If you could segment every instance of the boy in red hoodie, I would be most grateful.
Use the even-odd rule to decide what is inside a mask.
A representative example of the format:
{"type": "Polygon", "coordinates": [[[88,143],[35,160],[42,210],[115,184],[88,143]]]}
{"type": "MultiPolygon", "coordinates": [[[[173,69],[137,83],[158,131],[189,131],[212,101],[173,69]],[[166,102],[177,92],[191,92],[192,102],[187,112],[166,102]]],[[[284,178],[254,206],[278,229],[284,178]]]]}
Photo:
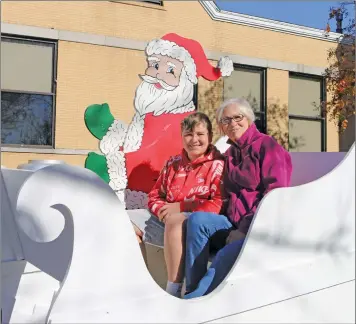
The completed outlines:
{"type": "Polygon", "coordinates": [[[136,234],[145,242],[164,247],[164,252],[168,275],[168,281],[166,291],[175,296],[180,296],[184,274],[185,228],[185,221],[192,212],[201,211],[219,213],[223,204],[221,192],[222,180],[222,174],[224,166],[224,158],[212,143],[212,126],[208,116],[198,111],[185,118],[181,124],[183,149],[181,154],[170,158],[162,170],[155,185],[149,194],[148,206],[150,210],[132,210],[128,212],[135,229],[136,234]]]}

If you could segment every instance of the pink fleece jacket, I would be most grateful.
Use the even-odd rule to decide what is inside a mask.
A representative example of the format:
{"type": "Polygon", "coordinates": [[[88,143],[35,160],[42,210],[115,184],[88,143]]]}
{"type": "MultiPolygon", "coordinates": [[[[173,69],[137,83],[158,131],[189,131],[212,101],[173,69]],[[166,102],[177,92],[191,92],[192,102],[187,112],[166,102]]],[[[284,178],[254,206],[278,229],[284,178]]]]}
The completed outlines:
{"type": "Polygon", "coordinates": [[[258,205],[264,196],[271,190],[276,188],[289,186],[292,172],[292,167],[290,154],[270,136],[260,133],[253,123],[242,136],[242,137],[234,142],[229,140],[231,146],[225,153],[226,158],[225,167],[224,185],[228,201],[226,213],[232,223],[242,232],[246,234],[248,230],[258,205]]]}

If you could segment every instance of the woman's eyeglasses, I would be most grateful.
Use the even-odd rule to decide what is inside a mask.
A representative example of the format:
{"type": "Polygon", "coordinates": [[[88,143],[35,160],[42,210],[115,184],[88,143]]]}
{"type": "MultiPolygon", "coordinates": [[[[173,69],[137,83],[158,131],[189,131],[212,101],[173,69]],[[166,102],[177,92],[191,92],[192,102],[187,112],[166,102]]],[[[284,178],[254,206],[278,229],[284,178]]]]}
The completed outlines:
{"type": "Polygon", "coordinates": [[[232,117],[225,117],[220,119],[220,122],[225,125],[227,125],[231,123],[233,119],[235,122],[239,122],[243,120],[244,116],[240,114],[241,115],[237,115],[232,117]]]}

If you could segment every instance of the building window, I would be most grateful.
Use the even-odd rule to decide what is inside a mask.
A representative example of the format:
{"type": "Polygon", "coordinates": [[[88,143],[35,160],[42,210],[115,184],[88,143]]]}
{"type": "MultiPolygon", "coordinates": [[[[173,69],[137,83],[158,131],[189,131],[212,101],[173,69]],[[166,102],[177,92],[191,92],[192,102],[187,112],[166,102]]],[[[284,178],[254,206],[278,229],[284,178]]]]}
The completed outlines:
{"type": "Polygon", "coordinates": [[[233,98],[242,97],[246,99],[250,104],[254,111],[256,116],[256,126],[261,132],[266,133],[266,109],[265,105],[266,101],[266,70],[263,68],[234,64],[234,70],[231,75],[231,76],[224,79],[224,100],[233,98]]]}
{"type": "Polygon", "coordinates": [[[193,103],[195,105],[195,109],[199,108],[198,107],[198,83],[194,85],[193,103]]]}
{"type": "Polygon", "coordinates": [[[162,6],[163,5],[163,1],[157,0],[143,0],[143,2],[155,4],[162,6]]]}
{"type": "Polygon", "coordinates": [[[1,37],[1,140],[3,145],[40,146],[48,146],[53,147],[54,139],[54,115],[55,93],[55,63],[56,44],[52,42],[5,37],[1,37]]]}
{"type": "MultiPolygon", "coordinates": [[[[159,0],[140,0],[138,1],[132,1],[132,3],[136,2],[147,3],[156,5],[163,6],[163,1],[159,0]]],[[[110,0],[110,2],[116,2],[121,3],[126,1],[123,0],[110,0]]]]}
{"type": "Polygon", "coordinates": [[[325,151],[326,141],[326,129],[325,120],[320,109],[320,104],[325,98],[325,89],[323,77],[311,76],[303,74],[290,73],[289,80],[289,150],[297,152],[316,152],[325,151]]]}

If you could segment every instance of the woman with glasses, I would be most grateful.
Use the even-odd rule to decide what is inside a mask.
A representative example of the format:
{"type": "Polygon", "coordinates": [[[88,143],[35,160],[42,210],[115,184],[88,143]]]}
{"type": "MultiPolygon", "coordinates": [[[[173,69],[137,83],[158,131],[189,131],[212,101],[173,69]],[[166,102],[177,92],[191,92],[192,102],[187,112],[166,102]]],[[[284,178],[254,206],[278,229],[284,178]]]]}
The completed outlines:
{"type": "Polygon", "coordinates": [[[241,249],[258,205],[262,199],[267,193],[276,188],[289,186],[292,171],[291,158],[288,152],[271,137],[259,132],[255,124],[255,115],[249,103],[244,99],[237,98],[225,101],[216,112],[216,118],[220,131],[229,138],[228,142],[230,146],[225,155],[225,168],[223,178],[226,197],[225,216],[213,213],[201,212],[192,213],[187,221],[185,274],[186,278],[186,299],[208,294],[221,283],[232,267],[241,249]],[[206,270],[210,251],[218,251],[208,272],[206,270]]]}

